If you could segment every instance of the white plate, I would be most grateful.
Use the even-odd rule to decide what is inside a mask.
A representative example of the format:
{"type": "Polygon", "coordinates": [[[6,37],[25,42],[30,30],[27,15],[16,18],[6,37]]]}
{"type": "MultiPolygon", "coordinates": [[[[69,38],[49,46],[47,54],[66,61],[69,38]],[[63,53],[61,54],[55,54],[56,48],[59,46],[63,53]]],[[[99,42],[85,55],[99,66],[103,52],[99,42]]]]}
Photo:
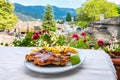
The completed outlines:
{"type": "Polygon", "coordinates": [[[32,62],[29,62],[25,60],[25,66],[31,70],[36,72],[43,73],[50,73],[50,74],[54,73],[58,73],[68,71],[73,69],[76,68],[82,64],[85,59],[85,55],[81,54],[79,54],[79,56],[81,60],[82,61],[78,64],[74,65],[69,65],[62,67],[42,67],[34,65],[32,62]]]}

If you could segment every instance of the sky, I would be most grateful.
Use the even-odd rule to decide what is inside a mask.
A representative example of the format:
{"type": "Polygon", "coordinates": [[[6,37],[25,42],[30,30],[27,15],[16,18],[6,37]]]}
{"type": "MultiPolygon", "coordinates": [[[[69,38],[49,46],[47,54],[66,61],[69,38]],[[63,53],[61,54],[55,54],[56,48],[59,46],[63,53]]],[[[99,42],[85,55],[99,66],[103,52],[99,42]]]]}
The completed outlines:
{"type": "MultiPolygon", "coordinates": [[[[88,0],[9,0],[13,3],[20,3],[20,4],[28,6],[29,5],[33,5],[31,6],[35,5],[39,5],[46,6],[48,4],[52,5],[53,6],[61,7],[66,8],[74,8],[75,9],[81,6],[81,3],[83,3],[88,0]]],[[[117,4],[120,4],[120,0],[109,0],[107,1],[113,2],[117,4]]]]}

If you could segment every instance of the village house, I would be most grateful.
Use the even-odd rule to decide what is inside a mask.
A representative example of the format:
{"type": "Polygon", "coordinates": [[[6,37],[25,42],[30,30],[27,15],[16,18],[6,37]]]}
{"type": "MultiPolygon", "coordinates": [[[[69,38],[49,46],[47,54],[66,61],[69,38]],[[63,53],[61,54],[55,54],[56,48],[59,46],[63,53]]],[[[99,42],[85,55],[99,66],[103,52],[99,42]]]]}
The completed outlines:
{"type": "Polygon", "coordinates": [[[19,33],[26,33],[27,31],[32,32],[40,31],[40,28],[42,24],[40,19],[36,20],[38,21],[23,21],[19,20],[18,22],[13,28],[12,32],[19,33]]]}
{"type": "Polygon", "coordinates": [[[94,27],[99,27],[101,29],[106,29],[111,35],[120,39],[120,17],[114,17],[110,18],[104,19],[104,21],[99,20],[101,21],[96,21],[92,24],[94,24],[94,27]]]}
{"type": "Polygon", "coordinates": [[[105,35],[105,32],[109,33],[112,37],[118,40],[120,40],[120,17],[113,17],[104,19],[104,15],[101,15],[100,17],[100,21],[96,21],[91,24],[90,27],[92,27],[94,29],[98,29],[99,31],[104,33],[105,35]]]}

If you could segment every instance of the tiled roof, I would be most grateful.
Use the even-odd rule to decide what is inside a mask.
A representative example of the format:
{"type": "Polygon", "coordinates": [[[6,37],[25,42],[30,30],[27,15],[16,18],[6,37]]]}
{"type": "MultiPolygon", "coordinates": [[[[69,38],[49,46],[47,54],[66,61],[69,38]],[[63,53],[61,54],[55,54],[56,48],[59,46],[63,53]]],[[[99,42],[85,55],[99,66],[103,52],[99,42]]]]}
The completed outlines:
{"type": "Polygon", "coordinates": [[[104,21],[96,21],[92,23],[95,25],[115,25],[120,26],[120,17],[114,17],[110,18],[104,19],[104,21]]]}
{"type": "Polygon", "coordinates": [[[34,29],[35,26],[39,26],[40,27],[42,23],[39,21],[25,21],[27,22],[23,21],[18,21],[18,22],[13,28],[25,29],[29,28],[30,29],[34,29]]]}

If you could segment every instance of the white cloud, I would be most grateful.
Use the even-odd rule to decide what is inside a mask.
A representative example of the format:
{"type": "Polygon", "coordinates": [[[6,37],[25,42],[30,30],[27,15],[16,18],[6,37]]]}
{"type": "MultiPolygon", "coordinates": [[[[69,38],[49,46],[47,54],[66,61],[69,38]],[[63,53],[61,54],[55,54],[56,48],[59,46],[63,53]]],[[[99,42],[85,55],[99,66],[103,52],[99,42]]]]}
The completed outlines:
{"type": "MultiPolygon", "coordinates": [[[[67,7],[71,8],[75,8],[75,9],[81,6],[81,4],[85,2],[86,1],[88,0],[9,0],[14,3],[19,3],[25,5],[40,5],[47,6],[45,5],[49,4],[60,7],[64,7],[69,8],[67,7]]],[[[106,1],[113,2],[120,5],[120,0],[108,0],[106,1]]]]}
{"type": "Polygon", "coordinates": [[[107,0],[107,1],[117,3],[115,4],[120,4],[120,0],[107,0]]]}

